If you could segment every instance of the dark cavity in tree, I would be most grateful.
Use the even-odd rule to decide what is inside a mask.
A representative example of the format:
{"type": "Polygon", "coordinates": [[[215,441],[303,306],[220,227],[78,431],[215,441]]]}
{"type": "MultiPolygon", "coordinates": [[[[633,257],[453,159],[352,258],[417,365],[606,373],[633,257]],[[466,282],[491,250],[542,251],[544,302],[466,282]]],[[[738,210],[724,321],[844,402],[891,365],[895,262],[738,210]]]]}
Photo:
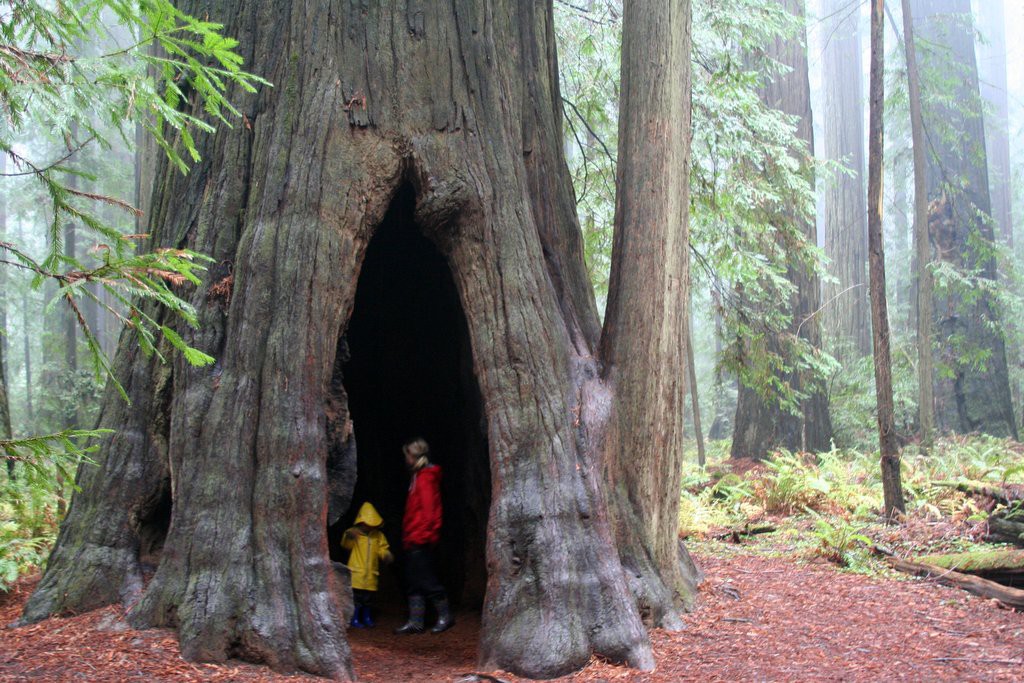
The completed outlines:
{"type": "Polygon", "coordinates": [[[172,509],[172,499],[169,479],[163,482],[159,495],[152,502],[152,506],[146,506],[146,512],[139,518],[139,560],[145,575],[154,571],[159,563],[160,557],[170,524],[172,509]]]}
{"type": "MultiPolygon", "coordinates": [[[[481,607],[486,586],[485,537],[491,495],[487,438],[480,390],[474,374],[468,327],[446,257],[420,232],[413,217],[414,193],[407,184],[398,191],[368,247],[359,277],[352,316],[346,331],[347,362],[339,364],[353,422],[357,455],[357,475],[351,507],[328,531],[332,560],[344,561],[345,553],[338,544],[362,502],[371,501],[385,520],[384,530],[394,549],[400,548],[402,515],[409,478],[400,448],[405,440],[421,435],[431,446],[433,460],[443,468],[442,488],[444,523],[438,557],[441,578],[458,604],[475,609],[481,607]]],[[[380,598],[390,602],[401,595],[393,572],[383,570],[381,576],[380,598]]]]}

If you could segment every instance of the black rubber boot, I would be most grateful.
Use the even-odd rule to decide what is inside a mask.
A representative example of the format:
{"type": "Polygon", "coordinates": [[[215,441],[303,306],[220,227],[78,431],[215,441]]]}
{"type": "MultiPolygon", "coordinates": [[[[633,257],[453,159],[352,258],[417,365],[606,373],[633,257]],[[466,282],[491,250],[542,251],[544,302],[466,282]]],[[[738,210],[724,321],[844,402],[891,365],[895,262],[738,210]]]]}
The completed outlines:
{"type": "Polygon", "coordinates": [[[454,624],[454,619],[451,613],[449,603],[446,597],[432,598],[433,604],[437,612],[438,618],[437,622],[431,629],[431,633],[438,634],[450,629],[454,624]]]}
{"type": "Polygon", "coordinates": [[[408,620],[405,624],[394,631],[395,634],[405,635],[423,633],[424,629],[425,599],[419,595],[409,596],[408,602],[409,606],[409,616],[408,620]]]}

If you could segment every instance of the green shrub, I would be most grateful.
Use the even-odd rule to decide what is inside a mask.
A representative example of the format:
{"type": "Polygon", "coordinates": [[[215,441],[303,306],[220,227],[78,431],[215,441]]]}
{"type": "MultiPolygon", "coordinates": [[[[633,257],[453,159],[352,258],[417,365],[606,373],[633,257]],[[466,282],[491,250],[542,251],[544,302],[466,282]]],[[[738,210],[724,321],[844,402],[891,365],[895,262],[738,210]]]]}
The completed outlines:
{"type": "Polygon", "coordinates": [[[7,591],[20,575],[42,564],[56,536],[58,525],[58,506],[59,496],[52,477],[42,475],[41,471],[18,467],[18,478],[11,480],[6,473],[0,476],[0,591],[7,591]]]}
{"type": "Polygon", "coordinates": [[[846,567],[859,563],[855,551],[862,545],[870,545],[871,541],[868,537],[861,533],[864,529],[864,525],[855,525],[840,516],[831,521],[810,509],[805,509],[814,519],[814,526],[812,531],[818,542],[815,550],[816,554],[841,566],[846,567]]]}
{"type": "Polygon", "coordinates": [[[822,478],[817,467],[806,463],[799,456],[783,450],[764,462],[765,470],[754,489],[756,497],[766,512],[790,514],[797,510],[818,505],[827,497],[831,490],[829,482],[822,478]]]}

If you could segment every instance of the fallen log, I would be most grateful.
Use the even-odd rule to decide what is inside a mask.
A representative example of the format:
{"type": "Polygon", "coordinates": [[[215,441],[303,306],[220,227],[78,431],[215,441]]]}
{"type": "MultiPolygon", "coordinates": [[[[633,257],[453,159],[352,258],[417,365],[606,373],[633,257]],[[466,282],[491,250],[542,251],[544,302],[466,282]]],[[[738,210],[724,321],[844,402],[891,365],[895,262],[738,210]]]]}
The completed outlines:
{"type": "Polygon", "coordinates": [[[989,540],[1013,543],[1019,546],[1024,546],[1024,519],[1021,515],[1021,511],[1018,507],[1000,509],[988,517],[989,540]]]}
{"type": "Polygon", "coordinates": [[[917,562],[976,576],[993,581],[1006,586],[1015,587],[1024,586],[1024,549],[1000,549],[948,554],[931,555],[916,557],[917,562]]]}
{"type": "Polygon", "coordinates": [[[902,572],[918,576],[922,576],[942,584],[957,587],[984,598],[994,599],[1016,610],[1024,610],[1024,590],[1008,587],[989,580],[928,564],[896,558],[887,558],[887,562],[895,569],[902,572]]]}
{"type": "Polygon", "coordinates": [[[717,540],[729,540],[734,543],[741,543],[741,537],[775,532],[777,528],[771,524],[753,525],[748,524],[740,528],[729,529],[712,537],[717,540]]]}
{"type": "Polygon", "coordinates": [[[957,481],[934,481],[930,483],[934,486],[952,488],[967,494],[988,497],[1000,503],[1007,505],[1016,500],[1021,500],[1023,496],[1019,489],[1019,485],[1013,485],[1013,487],[993,485],[988,483],[965,480],[957,481]]]}

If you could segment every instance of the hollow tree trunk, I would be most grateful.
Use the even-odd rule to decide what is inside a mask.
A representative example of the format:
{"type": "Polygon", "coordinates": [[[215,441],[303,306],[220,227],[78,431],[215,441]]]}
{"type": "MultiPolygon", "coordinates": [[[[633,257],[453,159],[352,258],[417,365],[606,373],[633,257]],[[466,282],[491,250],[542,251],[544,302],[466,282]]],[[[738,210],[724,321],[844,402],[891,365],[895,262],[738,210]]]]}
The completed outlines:
{"type": "Polygon", "coordinates": [[[867,242],[864,173],[865,164],[861,61],[860,13],[850,9],[848,0],[829,0],[822,5],[826,40],[824,51],[824,150],[826,159],[841,161],[851,169],[852,174],[838,174],[828,181],[825,196],[825,251],[831,262],[830,270],[838,282],[824,284],[826,328],[842,358],[857,358],[870,354],[872,346],[866,272],[867,242]]]}
{"type": "MultiPolygon", "coordinates": [[[[632,590],[658,615],[693,600],[674,524],[673,451],[658,455],[667,468],[649,474],[656,517],[641,519],[614,494],[609,504],[622,506],[610,524],[598,452],[613,466],[622,461],[613,439],[631,440],[630,428],[669,448],[635,420],[645,406],[618,398],[615,376],[632,377],[611,358],[606,382],[597,361],[599,322],[584,264],[570,181],[561,150],[560,110],[551,5],[510,0],[341,4],[320,0],[305,4],[267,0],[256,3],[226,2],[213,15],[237,38],[248,68],[276,84],[253,95],[235,94],[248,123],[201,142],[202,162],[185,178],[161,161],[152,207],[155,246],[190,246],[215,258],[204,284],[191,294],[202,324],[186,338],[217,359],[210,368],[163,367],[122,343],[116,365],[134,404],[129,408],[108,391],[100,424],[119,430],[97,456],[98,466],[81,468],[77,493],[41,583],[25,609],[26,621],[121,600],[131,603],[133,624],[176,627],[187,659],[220,660],[233,655],[346,680],[352,675],[340,586],[332,573],[324,528],[328,504],[348,506],[330,482],[355,463],[327,463],[329,453],[342,452],[349,403],[334,371],[368,245],[402,187],[415,194],[415,224],[446,259],[467,324],[475,377],[482,397],[492,485],[480,654],[482,664],[536,677],[557,676],[586,664],[593,653],[649,669],[654,662],[632,590]],[[139,579],[146,550],[159,564],[145,591],[139,579]],[[621,563],[612,538],[632,530],[621,563]],[[172,508],[165,539],[161,539],[161,509],[172,508]],[[607,423],[620,431],[605,439],[607,423]]],[[[183,10],[203,17],[206,5],[182,1],[183,10]]],[[[665,285],[686,294],[675,270],[665,285]]],[[[685,255],[685,232],[671,236],[685,255]]],[[[628,345],[630,332],[624,326],[616,338],[628,345]]]]}
{"type": "MultiPolygon", "coordinates": [[[[920,57],[922,68],[947,68],[951,62],[964,70],[962,79],[959,73],[951,92],[940,97],[923,97],[923,118],[934,153],[928,155],[928,197],[931,208],[930,233],[938,258],[961,270],[977,271],[990,280],[996,279],[996,261],[984,244],[995,239],[991,222],[987,217],[991,214],[983,119],[978,108],[979,86],[969,0],[911,1],[916,33],[931,48],[920,57]]],[[[984,291],[963,292],[955,287],[935,301],[936,332],[945,351],[939,361],[947,370],[936,383],[936,415],[938,428],[963,432],[979,431],[998,436],[1017,436],[1009,385],[1005,343],[998,329],[1001,322],[991,294],[984,291]]]]}
{"type": "MultiPolygon", "coordinates": [[[[763,458],[774,448],[817,452],[829,449],[832,432],[827,400],[821,385],[810,383],[802,373],[792,371],[777,379],[808,395],[800,406],[799,415],[788,414],[776,401],[768,402],[754,389],[740,382],[731,453],[733,457],[763,458]]],[[[786,66],[790,70],[761,87],[760,97],[767,105],[799,119],[797,135],[807,145],[791,152],[802,162],[803,171],[813,183],[813,170],[808,162],[813,156],[813,131],[805,31],[801,29],[797,36],[787,39],[777,38],[765,48],[766,56],[786,66]]],[[[783,303],[792,315],[791,327],[782,334],[769,336],[765,341],[768,352],[782,355],[787,363],[794,362],[786,353],[785,335],[799,336],[817,350],[822,345],[818,316],[820,305],[820,283],[816,274],[807,272],[806,266],[793,264],[789,270],[789,279],[797,287],[791,301],[783,303]]],[[[805,14],[805,0],[778,0],[783,8],[803,21],[805,14]]],[[[809,244],[817,244],[816,226],[813,220],[801,221],[800,229],[809,244]]]]}
{"type": "Polygon", "coordinates": [[[890,338],[887,308],[884,245],[882,230],[883,207],[884,101],[884,0],[871,0],[871,42],[868,191],[867,195],[870,291],[873,338],[873,352],[877,414],[885,515],[889,518],[905,511],[901,482],[899,453],[895,433],[890,338]]]}

